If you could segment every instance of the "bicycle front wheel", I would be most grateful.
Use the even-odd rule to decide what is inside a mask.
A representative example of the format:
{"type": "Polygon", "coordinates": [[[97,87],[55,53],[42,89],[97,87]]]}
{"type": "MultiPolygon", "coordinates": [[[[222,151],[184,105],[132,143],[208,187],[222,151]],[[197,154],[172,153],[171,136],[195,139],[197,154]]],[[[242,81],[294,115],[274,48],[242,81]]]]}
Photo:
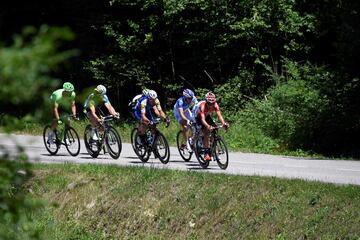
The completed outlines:
{"type": "Polygon", "coordinates": [[[101,144],[99,140],[93,140],[91,137],[91,132],[92,130],[91,125],[87,125],[84,132],[84,141],[87,152],[89,153],[91,157],[96,158],[99,154],[101,150],[101,144]]]}
{"type": "Polygon", "coordinates": [[[122,150],[122,143],[120,135],[114,127],[110,126],[107,134],[105,139],[105,143],[110,155],[113,159],[118,159],[122,150]]]}
{"type": "Polygon", "coordinates": [[[191,161],[190,160],[192,156],[193,152],[189,152],[189,151],[186,146],[186,141],[183,136],[182,130],[180,130],[177,134],[177,139],[176,137],[177,143],[177,147],[180,155],[185,162],[191,161]]]}
{"type": "Polygon", "coordinates": [[[226,169],[228,166],[229,157],[228,156],[228,150],[226,145],[224,141],[221,137],[219,137],[215,140],[214,145],[212,151],[212,155],[215,159],[217,161],[218,165],[221,169],[226,169]]]}
{"type": "Polygon", "coordinates": [[[158,131],[156,136],[153,145],[155,156],[159,158],[159,159],[163,164],[167,164],[169,161],[170,153],[170,149],[167,141],[165,137],[162,133],[158,131]]]}
{"type": "Polygon", "coordinates": [[[67,127],[65,131],[64,140],[67,150],[72,156],[76,156],[79,154],[80,150],[80,140],[78,135],[74,128],[70,127],[67,127]]]}
{"type": "Polygon", "coordinates": [[[51,143],[50,139],[48,139],[49,132],[51,131],[51,127],[50,125],[46,125],[43,131],[43,138],[44,144],[47,150],[51,155],[55,155],[58,151],[60,147],[60,144],[58,144],[56,138],[57,135],[54,131],[53,136],[53,140],[51,143]]]}

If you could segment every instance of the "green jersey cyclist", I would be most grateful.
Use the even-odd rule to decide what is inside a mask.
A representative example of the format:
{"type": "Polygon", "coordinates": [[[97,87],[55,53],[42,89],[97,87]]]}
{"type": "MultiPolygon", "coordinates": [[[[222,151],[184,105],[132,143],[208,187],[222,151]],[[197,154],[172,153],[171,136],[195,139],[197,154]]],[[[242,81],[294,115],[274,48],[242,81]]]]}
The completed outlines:
{"type": "Polygon", "coordinates": [[[106,87],[102,85],[98,85],[94,90],[87,98],[84,104],[84,111],[86,112],[87,116],[90,120],[91,125],[92,129],[91,134],[90,133],[92,140],[98,140],[98,135],[97,137],[96,130],[97,126],[101,123],[102,119],[98,116],[97,111],[97,107],[103,104],[111,115],[112,115],[116,118],[119,118],[119,113],[115,111],[109,100],[109,99],[106,94],[106,87]]]}
{"type": "Polygon", "coordinates": [[[59,109],[60,110],[67,112],[70,108],[73,115],[74,115],[74,119],[77,120],[76,115],[76,110],[75,99],[76,95],[74,91],[74,85],[69,82],[65,82],[62,89],[59,89],[53,92],[50,98],[52,105],[52,111],[54,115],[54,118],[53,123],[51,129],[48,134],[48,140],[50,144],[54,144],[53,135],[54,130],[57,128],[58,124],[62,122],[63,121],[59,119],[61,119],[65,120],[65,124],[69,125],[70,123],[69,119],[66,117],[60,117],[59,109]]]}

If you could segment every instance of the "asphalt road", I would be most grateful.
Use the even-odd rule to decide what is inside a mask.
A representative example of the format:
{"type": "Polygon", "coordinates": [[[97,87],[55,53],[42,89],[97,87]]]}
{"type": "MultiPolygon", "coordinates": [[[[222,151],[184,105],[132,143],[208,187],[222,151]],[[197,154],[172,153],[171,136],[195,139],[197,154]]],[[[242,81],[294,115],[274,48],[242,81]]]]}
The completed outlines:
{"type": "MultiPolygon", "coordinates": [[[[0,144],[14,153],[17,145],[23,146],[31,161],[36,161],[44,163],[50,163],[99,164],[110,164],[122,166],[137,166],[194,171],[231,174],[253,176],[269,176],[292,179],[299,179],[339,184],[351,184],[360,185],[360,160],[325,160],[295,157],[236,152],[229,152],[229,165],[226,170],[222,170],[217,166],[216,162],[211,162],[209,168],[205,170],[200,167],[194,155],[190,162],[184,162],[181,158],[176,148],[172,147],[170,150],[171,154],[169,164],[163,164],[152,156],[147,163],[142,163],[135,154],[130,144],[124,142],[120,158],[116,160],[112,159],[108,154],[102,155],[95,159],[89,156],[82,142],[80,153],[77,157],[70,156],[64,146],[62,146],[56,156],[52,156],[46,151],[41,136],[11,135],[0,134],[0,144]]],[[[5,151],[0,149],[0,153],[5,151]]]]}

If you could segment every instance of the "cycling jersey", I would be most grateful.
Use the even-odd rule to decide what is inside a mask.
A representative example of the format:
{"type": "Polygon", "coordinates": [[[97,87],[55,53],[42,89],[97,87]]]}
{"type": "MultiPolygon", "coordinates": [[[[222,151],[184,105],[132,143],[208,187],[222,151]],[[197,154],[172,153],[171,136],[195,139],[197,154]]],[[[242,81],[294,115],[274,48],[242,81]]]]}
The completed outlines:
{"type": "Polygon", "coordinates": [[[63,96],[64,89],[59,89],[55,91],[54,91],[50,97],[50,98],[52,102],[56,107],[60,106],[64,108],[69,108],[75,100],[76,95],[74,91],[73,91],[69,97],[67,97],[63,96]]]}
{"type": "Polygon", "coordinates": [[[185,97],[183,96],[176,101],[176,102],[174,106],[173,112],[176,119],[177,119],[179,123],[182,119],[179,112],[179,109],[183,109],[184,114],[187,119],[191,120],[192,118],[191,109],[195,108],[194,107],[198,102],[198,100],[194,97],[193,97],[191,102],[189,103],[187,102],[185,97]]]}
{"type": "Polygon", "coordinates": [[[157,110],[161,111],[162,109],[160,103],[160,102],[157,97],[154,104],[151,104],[148,97],[143,95],[137,100],[137,103],[134,109],[134,114],[136,119],[139,121],[141,120],[141,115],[142,113],[146,113],[146,117],[151,121],[154,121],[155,118],[153,117],[151,109],[155,106],[156,106],[157,110]]]}
{"type": "Polygon", "coordinates": [[[216,102],[210,109],[206,103],[207,102],[203,100],[203,101],[198,102],[198,104],[196,104],[193,110],[193,113],[194,117],[200,117],[201,114],[204,114],[205,117],[209,115],[210,113],[215,112],[219,112],[220,110],[218,105],[216,102]]]}
{"type": "Polygon", "coordinates": [[[84,104],[84,109],[89,110],[90,107],[92,106],[96,107],[95,108],[101,104],[106,103],[111,104],[107,95],[101,95],[93,93],[91,93],[87,98],[84,104]]]}

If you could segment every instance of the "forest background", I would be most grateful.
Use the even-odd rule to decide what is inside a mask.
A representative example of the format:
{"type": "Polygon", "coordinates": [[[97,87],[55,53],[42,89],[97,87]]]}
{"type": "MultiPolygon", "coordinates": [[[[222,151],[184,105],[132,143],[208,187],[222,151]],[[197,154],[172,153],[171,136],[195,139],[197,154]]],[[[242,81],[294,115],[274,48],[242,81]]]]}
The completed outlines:
{"type": "Polygon", "coordinates": [[[127,103],[145,87],[156,89],[165,108],[169,112],[183,88],[193,88],[200,99],[207,90],[211,90],[221,97],[221,109],[233,128],[245,129],[247,134],[242,141],[253,138],[258,139],[254,144],[263,145],[263,149],[298,150],[330,156],[360,157],[360,150],[359,67],[360,40],[358,27],[360,2],[353,0],[346,1],[334,0],[306,1],[284,0],[265,1],[257,0],[243,1],[163,0],[61,1],[14,1],[0,4],[0,104],[2,125],[9,116],[26,121],[32,121],[37,114],[36,109],[41,109],[49,95],[61,82],[68,81],[74,83],[80,99],[87,88],[100,84],[107,85],[113,106],[120,110],[124,118],[129,118],[127,103]],[[57,86],[50,79],[59,79],[57,86]],[[56,39],[56,45],[46,43],[56,39]]]}

